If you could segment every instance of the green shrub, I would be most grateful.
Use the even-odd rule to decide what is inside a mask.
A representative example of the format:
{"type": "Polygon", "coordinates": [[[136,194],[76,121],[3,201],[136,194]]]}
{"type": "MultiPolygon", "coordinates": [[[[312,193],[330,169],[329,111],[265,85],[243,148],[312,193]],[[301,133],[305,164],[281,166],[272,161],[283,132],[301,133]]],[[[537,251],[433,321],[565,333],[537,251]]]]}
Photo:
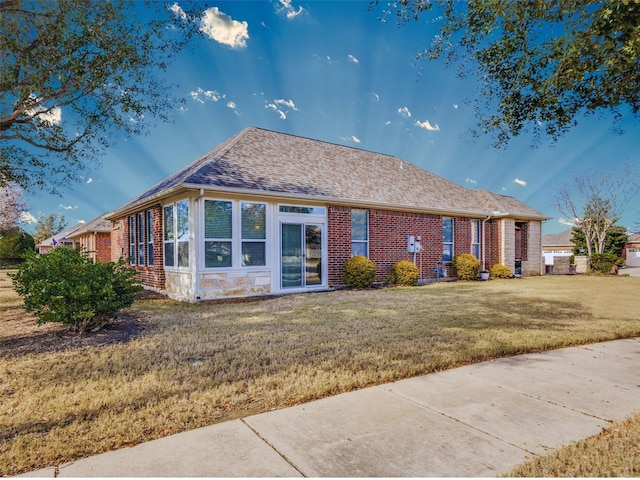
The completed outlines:
{"type": "Polygon", "coordinates": [[[626,265],[623,259],[613,254],[608,253],[604,253],[600,254],[596,253],[591,255],[590,259],[591,269],[594,271],[601,273],[606,274],[610,273],[614,265],[617,265],[618,267],[626,265]]]}
{"type": "Polygon", "coordinates": [[[346,283],[357,288],[366,288],[371,286],[375,280],[376,272],[375,264],[368,258],[360,255],[356,255],[348,259],[345,264],[344,270],[346,283]]]}
{"type": "Polygon", "coordinates": [[[477,279],[480,270],[481,262],[473,255],[469,253],[465,253],[454,256],[453,261],[457,273],[457,277],[463,280],[473,280],[477,279]]]}
{"type": "Polygon", "coordinates": [[[389,280],[391,284],[406,286],[413,286],[417,284],[419,277],[419,271],[417,267],[413,262],[407,260],[403,260],[393,264],[389,280]]]}
{"type": "Polygon", "coordinates": [[[97,331],[114,318],[119,310],[132,304],[136,293],[142,289],[134,279],[135,270],[125,267],[123,259],[116,263],[95,263],[78,249],[58,247],[45,254],[29,253],[12,278],[16,292],[23,297],[26,311],[36,314],[38,324],[55,322],[67,325],[76,332],[97,331]]]}
{"type": "Polygon", "coordinates": [[[507,278],[511,277],[512,273],[511,269],[506,266],[502,264],[494,264],[490,270],[490,276],[494,278],[507,278]]]}

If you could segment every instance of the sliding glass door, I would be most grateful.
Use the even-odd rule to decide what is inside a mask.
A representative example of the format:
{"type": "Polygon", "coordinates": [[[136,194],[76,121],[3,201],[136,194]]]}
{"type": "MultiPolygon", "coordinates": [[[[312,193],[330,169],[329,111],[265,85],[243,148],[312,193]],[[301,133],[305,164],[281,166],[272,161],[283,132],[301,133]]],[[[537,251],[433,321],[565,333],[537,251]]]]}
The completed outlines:
{"type": "Polygon", "coordinates": [[[281,223],[281,288],[302,288],[322,285],[323,251],[322,247],[323,225],[312,223],[281,223]]]}

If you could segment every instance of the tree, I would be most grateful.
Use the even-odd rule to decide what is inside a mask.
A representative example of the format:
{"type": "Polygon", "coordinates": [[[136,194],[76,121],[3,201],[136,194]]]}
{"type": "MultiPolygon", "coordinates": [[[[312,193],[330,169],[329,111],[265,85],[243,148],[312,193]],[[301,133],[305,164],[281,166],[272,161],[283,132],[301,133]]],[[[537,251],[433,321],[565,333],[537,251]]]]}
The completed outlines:
{"type": "Polygon", "coordinates": [[[555,195],[555,206],[561,214],[577,225],[584,235],[588,255],[591,256],[595,246],[595,253],[603,253],[605,248],[607,235],[620,218],[626,205],[638,194],[639,184],[631,167],[626,167],[619,171],[614,171],[575,176],[572,183],[566,184],[559,188],[555,195]]]}
{"type": "Polygon", "coordinates": [[[488,134],[493,137],[495,146],[505,146],[512,138],[529,129],[539,138],[542,132],[548,134],[554,141],[576,124],[582,114],[609,111],[614,114],[614,123],[618,128],[627,106],[636,120],[640,114],[640,41],[640,2],[636,0],[607,1],[581,0],[524,1],[520,0],[481,0],[470,2],[451,0],[402,0],[388,4],[390,9],[384,11],[384,18],[394,13],[401,25],[429,14],[433,23],[439,23],[439,30],[430,47],[417,55],[418,59],[444,59],[449,66],[458,64],[460,77],[477,76],[481,83],[480,91],[473,94],[479,126],[474,132],[488,134]]]}
{"type": "Polygon", "coordinates": [[[0,216],[0,234],[17,226],[26,207],[21,200],[22,190],[16,183],[10,183],[5,186],[0,186],[0,212],[2,212],[0,216]]]}
{"type": "Polygon", "coordinates": [[[64,216],[62,214],[59,218],[56,214],[50,214],[47,216],[41,214],[35,226],[35,231],[33,236],[36,243],[38,243],[63,231],[67,224],[64,216]]]}
{"type": "Polygon", "coordinates": [[[52,1],[30,0],[3,0],[0,4],[2,59],[0,63],[0,187],[12,181],[25,188],[46,188],[51,191],[80,178],[83,169],[95,162],[106,147],[117,140],[116,132],[126,135],[137,135],[147,132],[149,118],[170,120],[170,108],[178,102],[160,75],[167,67],[169,59],[183,48],[198,26],[196,22],[185,22],[162,2],[121,0],[60,0],[52,1]]]}
{"type": "Polygon", "coordinates": [[[19,263],[23,260],[26,253],[30,251],[34,252],[35,243],[33,237],[18,227],[14,227],[0,234],[0,264],[14,264],[19,263]]]}
{"type": "MultiPolygon", "coordinates": [[[[621,257],[626,244],[628,236],[626,227],[620,226],[613,226],[608,230],[605,240],[605,244],[602,253],[614,255],[616,257],[621,257]]],[[[581,229],[573,226],[572,231],[572,243],[574,244],[573,253],[576,254],[580,254],[588,250],[585,236],[581,229]]],[[[600,246],[596,245],[595,249],[598,250],[600,246]]]]}

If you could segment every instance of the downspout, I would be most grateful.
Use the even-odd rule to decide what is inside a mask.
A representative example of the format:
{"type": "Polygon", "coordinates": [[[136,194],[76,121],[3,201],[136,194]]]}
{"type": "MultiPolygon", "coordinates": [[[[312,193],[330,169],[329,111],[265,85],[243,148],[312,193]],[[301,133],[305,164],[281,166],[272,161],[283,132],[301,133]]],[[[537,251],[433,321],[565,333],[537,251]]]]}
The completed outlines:
{"type": "MultiPolygon", "coordinates": [[[[197,225],[195,211],[192,220],[193,218],[194,230],[194,248],[193,248],[195,260],[194,264],[195,288],[195,296],[197,302],[201,299],[200,290],[200,283],[199,260],[197,240],[195,237],[199,237],[200,227],[197,225]]],[[[204,188],[200,188],[198,197],[195,200],[197,207],[198,212],[199,212],[202,199],[204,195],[204,188]]],[[[196,216],[200,219],[200,214],[196,216]]]]}

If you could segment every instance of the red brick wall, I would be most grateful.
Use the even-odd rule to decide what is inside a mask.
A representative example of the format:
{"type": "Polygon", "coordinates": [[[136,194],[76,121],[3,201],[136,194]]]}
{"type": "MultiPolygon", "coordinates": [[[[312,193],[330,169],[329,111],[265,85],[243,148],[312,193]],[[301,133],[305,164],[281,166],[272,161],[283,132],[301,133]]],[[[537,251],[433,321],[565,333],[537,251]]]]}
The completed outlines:
{"type": "MultiPolygon", "coordinates": [[[[145,286],[157,289],[164,289],[165,285],[165,275],[163,265],[162,209],[159,204],[141,211],[153,210],[154,216],[154,227],[153,225],[154,239],[153,249],[154,255],[154,266],[131,265],[131,267],[136,269],[140,273],[135,277],[145,286]]],[[[112,244],[118,244],[112,246],[112,255],[116,254],[118,257],[129,258],[129,215],[119,219],[119,231],[115,230],[112,231],[112,244]]],[[[137,215],[138,211],[131,215],[137,215]]]]}
{"type": "MultiPolygon", "coordinates": [[[[394,263],[401,260],[414,261],[414,254],[407,252],[407,235],[421,236],[422,253],[416,253],[415,261],[421,272],[420,278],[428,279],[437,277],[434,270],[442,258],[442,216],[375,209],[369,209],[369,257],[376,265],[376,281],[383,282],[389,274],[394,263]]],[[[329,273],[328,271],[329,286],[344,285],[343,271],[345,262],[351,255],[351,207],[329,206],[328,213],[329,273]]],[[[469,218],[454,218],[454,254],[469,253],[471,249],[471,227],[469,218]]],[[[445,264],[448,275],[455,275],[450,264],[445,264]]]]}
{"type": "Polygon", "coordinates": [[[500,263],[500,219],[492,219],[485,222],[484,229],[485,227],[485,257],[486,267],[488,271],[494,264],[500,263]]]}
{"type": "Polygon", "coordinates": [[[111,261],[111,237],[110,233],[104,232],[98,232],[95,239],[96,249],[96,261],[104,263],[111,261]]]}

